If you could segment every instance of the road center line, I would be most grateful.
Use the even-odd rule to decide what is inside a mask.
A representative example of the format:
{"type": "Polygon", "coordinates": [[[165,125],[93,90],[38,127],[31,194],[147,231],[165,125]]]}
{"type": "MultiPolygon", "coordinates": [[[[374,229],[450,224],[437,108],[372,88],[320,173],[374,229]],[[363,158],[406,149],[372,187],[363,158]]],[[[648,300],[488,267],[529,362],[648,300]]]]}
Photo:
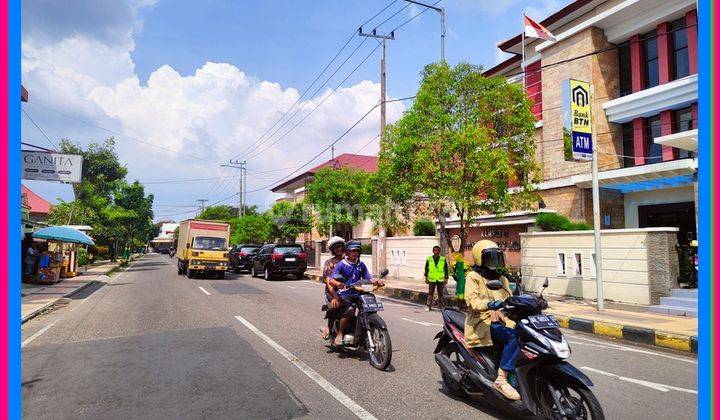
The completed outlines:
{"type": "Polygon", "coordinates": [[[671,390],[695,394],[699,393],[695,390],[657,383],[621,376],[590,367],[584,366],[581,369],[599,374],[610,377],[615,379],[637,384],[663,392],[668,392],[671,390]]]}
{"type": "Polygon", "coordinates": [[[31,342],[43,334],[48,330],[56,323],[62,318],[58,318],[47,325],[29,337],[21,343],[21,348],[23,348],[31,342]]]}
{"type": "Polygon", "coordinates": [[[444,325],[435,323],[428,322],[418,321],[410,319],[404,317],[400,319],[407,321],[425,326],[436,326],[441,327],[444,325]]]}
{"type": "Polygon", "coordinates": [[[212,294],[207,291],[207,290],[200,286],[197,287],[201,290],[201,291],[207,295],[211,295],[212,294]]]}
{"type": "Polygon", "coordinates": [[[359,418],[366,420],[377,420],[375,417],[324,378],[298,358],[290,352],[266,335],[247,320],[240,316],[235,316],[235,318],[269,345],[316,383],[322,388],[359,418]]]}
{"type": "Polygon", "coordinates": [[[571,340],[582,340],[587,342],[570,341],[571,344],[582,345],[594,347],[605,348],[629,352],[649,355],[661,357],[677,361],[680,361],[693,364],[697,364],[697,360],[675,356],[658,352],[611,343],[590,339],[572,334],[567,337],[572,337],[571,340]]]}

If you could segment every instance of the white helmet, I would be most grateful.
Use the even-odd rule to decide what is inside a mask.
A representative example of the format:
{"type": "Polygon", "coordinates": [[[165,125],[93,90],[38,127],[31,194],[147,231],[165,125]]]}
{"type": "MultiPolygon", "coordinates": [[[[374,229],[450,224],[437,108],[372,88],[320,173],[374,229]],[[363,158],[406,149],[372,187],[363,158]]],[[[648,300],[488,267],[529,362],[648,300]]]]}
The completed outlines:
{"type": "Polygon", "coordinates": [[[344,246],[345,245],[345,241],[342,237],[336,236],[334,236],[328,240],[327,245],[329,251],[332,251],[333,247],[339,244],[344,246]]]}

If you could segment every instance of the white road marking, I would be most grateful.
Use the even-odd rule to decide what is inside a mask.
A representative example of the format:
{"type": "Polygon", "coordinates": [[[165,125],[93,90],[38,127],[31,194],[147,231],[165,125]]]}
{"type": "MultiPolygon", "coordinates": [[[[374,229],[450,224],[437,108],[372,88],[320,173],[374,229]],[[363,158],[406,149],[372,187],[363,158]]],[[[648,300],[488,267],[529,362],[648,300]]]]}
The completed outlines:
{"type": "Polygon", "coordinates": [[[292,286],[288,286],[290,285],[286,286],[291,289],[296,289],[296,287],[292,286]]]}
{"type": "Polygon", "coordinates": [[[23,348],[31,342],[43,334],[52,327],[55,323],[59,321],[61,319],[56,319],[58,320],[53,321],[29,337],[21,343],[21,348],[23,348]]]}
{"type": "Polygon", "coordinates": [[[699,393],[695,390],[657,383],[621,376],[590,367],[584,366],[581,369],[599,374],[613,378],[619,380],[637,384],[663,392],[668,392],[671,390],[688,393],[695,394],[699,393]]]}
{"type": "Polygon", "coordinates": [[[407,321],[411,322],[425,326],[436,326],[441,327],[444,325],[435,323],[418,321],[410,319],[404,317],[401,319],[407,321]]]}
{"type": "Polygon", "coordinates": [[[566,334],[574,340],[582,340],[588,342],[568,341],[572,344],[589,346],[592,347],[605,348],[629,352],[661,357],[677,361],[680,361],[693,364],[697,364],[697,360],[681,357],[671,355],[639,348],[631,347],[587,338],[576,335],[566,334]]]}
{"type": "MultiPolygon", "coordinates": [[[[34,334],[29,337],[21,343],[21,348],[23,348],[31,342],[47,331],[58,322],[64,318],[60,317],[50,323],[34,334]]],[[[142,257],[131,264],[124,270],[114,278],[105,284],[111,284],[142,259],[142,257]]],[[[74,311],[89,299],[96,294],[93,293],[86,297],[76,304],[73,308],[68,311],[68,314],[74,311]]]]}
{"type": "Polygon", "coordinates": [[[360,419],[372,420],[377,418],[371,414],[324,378],[298,358],[262,332],[249,322],[239,315],[234,317],[269,345],[316,383],[360,419]]]}
{"type": "Polygon", "coordinates": [[[197,287],[201,290],[201,291],[207,295],[211,295],[212,294],[207,291],[207,290],[200,286],[197,287]]]}

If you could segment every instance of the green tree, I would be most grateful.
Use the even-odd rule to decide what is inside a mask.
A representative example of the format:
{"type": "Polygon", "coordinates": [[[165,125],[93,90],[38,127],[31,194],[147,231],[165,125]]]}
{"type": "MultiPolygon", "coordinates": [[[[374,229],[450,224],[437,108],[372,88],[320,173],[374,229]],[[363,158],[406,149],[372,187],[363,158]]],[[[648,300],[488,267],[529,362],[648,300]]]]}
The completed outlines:
{"type": "Polygon", "coordinates": [[[379,163],[380,178],[387,195],[399,203],[414,203],[415,194],[420,193],[430,201],[431,209],[436,217],[448,206],[458,215],[463,247],[467,241],[467,231],[474,218],[484,213],[502,214],[512,209],[529,208],[537,199],[531,184],[537,180],[538,167],[535,161],[535,120],[522,86],[509,83],[502,77],[484,77],[481,68],[464,62],[452,68],[443,62],[426,66],[422,74],[422,82],[412,107],[394,124],[388,127],[381,147],[379,163]],[[517,190],[511,193],[510,186],[519,186],[517,190]]]}
{"type": "Polygon", "coordinates": [[[294,241],[300,233],[309,232],[312,228],[312,220],[309,214],[309,210],[302,202],[298,203],[284,202],[277,202],[267,214],[273,222],[272,232],[272,236],[281,240],[294,241]]]}
{"type": "Polygon", "coordinates": [[[153,237],[152,212],[153,195],[145,195],[144,187],[138,181],[128,185],[125,179],[127,170],[119,161],[114,148],[115,144],[114,139],[110,138],[101,144],[93,143],[84,148],[65,139],[61,143],[61,151],[65,153],[83,155],[82,181],[73,186],[76,199],[71,202],[61,202],[52,209],[48,219],[54,224],[80,224],[89,225],[93,228],[92,235],[98,246],[106,246],[111,249],[113,258],[125,247],[147,242],[153,237]]]}
{"type": "Polygon", "coordinates": [[[316,215],[315,222],[319,231],[326,232],[338,224],[344,224],[355,225],[363,218],[367,195],[366,185],[369,175],[363,171],[348,169],[341,169],[323,168],[316,173],[312,182],[307,187],[306,201],[313,206],[316,215]]]}
{"type": "Polygon", "coordinates": [[[263,215],[256,214],[252,215],[248,215],[238,218],[230,219],[231,233],[231,244],[237,244],[250,243],[261,244],[271,240],[274,226],[272,221],[268,215],[263,215]]]}
{"type": "Polygon", "coordinates": [[[223,205],[219,205],[215,206],[210,206],[204,209],[195,219],[207,220],[222,221],[227,221],[232,218],[237,216],[237,208],[232,208],[231,206],[223,205]]]}

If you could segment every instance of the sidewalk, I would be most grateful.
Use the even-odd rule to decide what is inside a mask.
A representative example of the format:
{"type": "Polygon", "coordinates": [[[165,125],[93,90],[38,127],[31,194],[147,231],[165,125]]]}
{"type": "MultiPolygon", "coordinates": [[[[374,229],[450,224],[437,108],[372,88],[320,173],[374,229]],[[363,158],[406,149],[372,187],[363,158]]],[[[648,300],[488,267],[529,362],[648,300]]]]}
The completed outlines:
{"type": "MultiPolygon", "coordinates": [[[[21,323],[24,323],[36,316],[44,310],[52,306],[59,300],[78,292],[88,286],[98,281],[100,276],[106,275],[116,268],[120,266],[120,262],[112,263],[108,261],[102,261],[88,266],[87,273],[84,267],[81,268],[79,275],[73,278],[64,279],[58,283],[50,285],[37,285],[21,283],[21,294],[22,298],[21,307],[21,323]]],[[[130,262],[138,257],[132,256],[130,262]]]]}
{"type": "MultiPolygon", "coordinates": [[[[697,318],[666,315],[647,312],[647,307],[636,305],[626,305],[609,302],[606,303],[606,309],[598,313],[593,303],[585,301],[547,295],[549,306],[547,313],[555,315],[560,322],[562,327],[603,336],[683,351],[697,353],[697,335],[698,329],[697,318]]],[[[427,303],[427,287],[422,280],[409,278],[395,278],[389,277],[385,279],[386,286],[377,293],[396,298],[422,304],[427,303]]],[[[450,295],[446,297],[446,304],[452,306],[458,305],[455,293],[455,282],[450,280],[446,286],[450,295]]],[[[321,270],[307,270],[306,275],[313,280],[320,281],[321,270]]]]}

